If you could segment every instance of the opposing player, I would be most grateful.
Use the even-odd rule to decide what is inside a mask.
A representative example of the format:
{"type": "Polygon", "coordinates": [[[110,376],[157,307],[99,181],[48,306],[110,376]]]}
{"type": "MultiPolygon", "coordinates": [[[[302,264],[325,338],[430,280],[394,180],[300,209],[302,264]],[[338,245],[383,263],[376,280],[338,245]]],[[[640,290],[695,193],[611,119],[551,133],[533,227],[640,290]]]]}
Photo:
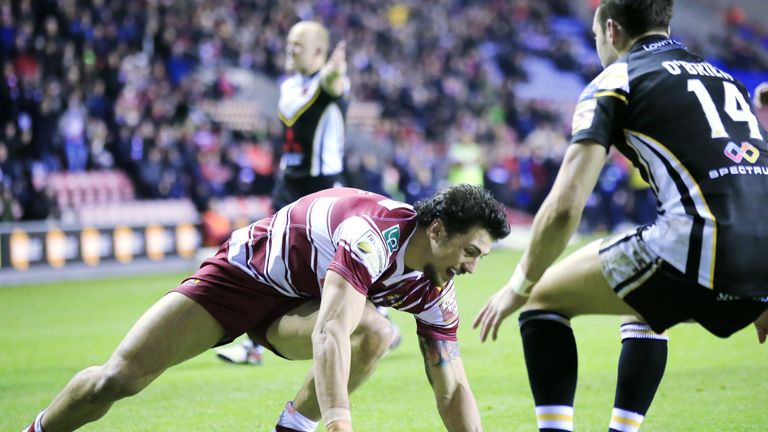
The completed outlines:
{"type": "Polygon", "coordinates": [[[313,366],[294,400],[287,404],[277,423],[276,431],[313,431],[322,417],[327,431],[352,431],[349,394],[368,377],[387,348],[391,334],[386,319],[375,312],[374,305],[389,306],[415,315],[419,342],[439,413],[448,431],[481,430],[480,416],[463,368],[456,337],[459,319],[452,277],[474,271],[481,257],[489,253],[493,241],[510,233],[503,208],[482,188],[459,184],[413,206],[347,187],[313,193],[281,209],[274,215],[236,231],[213,258],[206,260],[195,274],[157,302],[141,317],[106,363],[80,371],[27,430],[52,432],[69,431],[103,417],[115,401],[138,393],[169,368],[248,331],[254,339],[286,359],[313,359],[313,366]]]}
{"type": "Polygon", "coordinates": [[[484,341],[490,333],[495,340],[501,321],[523,306],[519,319],[524,351],[540,431],[572,431],[577,368],[576,346],[569,319],[583,314],[613,314],[631,316],[621,330],[623,340],[616,397],[609,427],[611,431],[636,432],[640,427],[663,374],[667,351],[664,330],[680,322],[694,320],[717,336],[726,337],[754,321],[761,344],[768,328],[768,270],[761,252],[768,248],[768,208],[760,197],[768,195],[768,161],[765,135],[749,106],[749,96],[743,85],[725,72],[702,60],[668,35],[674,0],[602,0],[593,21],[597,51],[605,70],[584,89],[574,113],[572,143],[565,156],[554,187],[534,219],[532,240],[509,282],[488,301],[475,320],[484,341]],[[552,266],[578,224],[585,202],[597,179],[609,148],[614,145],[640,169],[659,200],[656,222],[618,236],[594,242],[552,266]]]}

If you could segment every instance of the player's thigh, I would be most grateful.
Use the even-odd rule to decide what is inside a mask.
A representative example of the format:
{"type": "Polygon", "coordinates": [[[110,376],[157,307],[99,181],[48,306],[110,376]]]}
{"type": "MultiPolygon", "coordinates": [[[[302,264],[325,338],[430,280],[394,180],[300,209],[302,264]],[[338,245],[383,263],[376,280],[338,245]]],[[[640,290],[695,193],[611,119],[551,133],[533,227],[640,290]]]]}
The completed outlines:
{"type": "MultiPolygon", "coordinates": [[[[276,320],[267,328],[266,335],[267,340],[272,347],[284,357],[293,360],[303,360],[312,358],[312,345],[311,336],[315,326],[320,305],[320,300],[312,300],[303,303],[276,320]]],[[[367,300],[361,320],[351,339],[354,348],[358,336],[372,328],[377,328],[382,322],[386,323],[386,318],[377,312],[375,306],[367,300]]]]}
{"type": "Polygon", "coordinates": [[[139,375],[150,375],[159,373],[167,368],[200,354],[215,345],[225,334],[224,329],[202,306],[181,293],[170,292],[157,301],[134,325],[109,360],[110,365],[126,368],[139,375]]]}
{"type": "Polygon", "coordinates": [[[555,311],[570,317],[585,314],[638,315],[635,311],[618,297],[603,276],[599,254],[601,241],[597,240],[583,247],[571,254],[549,268],[534,287],[531,296],[524,310],[535,310],[539,309],[555,311]]]}

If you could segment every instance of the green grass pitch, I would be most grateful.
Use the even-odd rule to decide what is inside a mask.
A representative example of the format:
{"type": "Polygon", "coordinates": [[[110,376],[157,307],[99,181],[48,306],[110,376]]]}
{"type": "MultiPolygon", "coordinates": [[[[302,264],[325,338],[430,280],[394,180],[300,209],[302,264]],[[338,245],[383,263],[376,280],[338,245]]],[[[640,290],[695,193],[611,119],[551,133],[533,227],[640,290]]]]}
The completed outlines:
{"type": "MultiPolygon", "coordinates": [[[[20,431],[78,370],[104,361],[140,314],[184,276],[179,274],[0,288],[0,431],[20,431]]],[[[170,370],[138,396],[117,403],[107,416],[82,431],[218,431],[231,430],[270,431],[285,401],[292,398],[310,363],[285,361],[268,353],[262,367],[226,365],[209,352],[170,370]]],[[[644,431],[767,431],[768,413],[765,397],[768,392],[768,346],[759,346],[751,327],[726,340],[717,339],[694,325],[682,325],[670,330],[670,356],[666,375],[644,425],[644,431]]],[[[487,431],[530,431],[536,429],[516,320],[510,318],[501,329],[499,342],[480,344],[477,332],[471,329],[471,320],[485,301],[509,276],[520,255],[515,251],[495,251],[481,263],[477,274],[458,278],[459,305],[463,315],[460,336],[462,355],[487,431]]],[[[383,359],[375,375],[352,396],[354,425],[358,431],[443,431],[423,369],[416,341],[413,319],[405,313],[393,312],[393,317],[403,331],[403,345],[383,359]]],[[[579,386],[576,399],[576,429],[583,431],[607,430],[614,392],[616,362],[620,347],[617,317],[583,317],[573,321],[579,349],[579,386]]]]}

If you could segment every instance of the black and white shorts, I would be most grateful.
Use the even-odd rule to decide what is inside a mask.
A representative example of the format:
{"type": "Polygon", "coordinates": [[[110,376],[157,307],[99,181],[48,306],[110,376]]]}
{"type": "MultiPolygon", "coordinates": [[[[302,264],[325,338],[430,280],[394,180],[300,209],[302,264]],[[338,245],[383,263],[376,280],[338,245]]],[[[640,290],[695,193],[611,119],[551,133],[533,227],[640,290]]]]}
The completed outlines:
{"type": "Polygon", "coordinates": [[[756,299],[742,298],[720,293],[691,281],[671,265],[656,255],[647,245],[643,239],[643,232],[650,227],[646,226],[603,240],[599,253],[603,275],[616,294],[642,316],[655,332],[660,333],[678,323],[693,320],[699,323],[709,331],[720,337],[727,337],[751,323],[764,311],[768,308],[768,299],[756,299]]]}

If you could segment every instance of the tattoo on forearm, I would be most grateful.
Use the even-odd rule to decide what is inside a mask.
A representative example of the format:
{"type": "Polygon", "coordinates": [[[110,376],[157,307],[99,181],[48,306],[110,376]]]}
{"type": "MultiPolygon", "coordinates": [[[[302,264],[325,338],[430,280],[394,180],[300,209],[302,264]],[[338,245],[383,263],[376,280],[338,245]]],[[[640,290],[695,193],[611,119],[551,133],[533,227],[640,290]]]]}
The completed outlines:
{"type": "Polygon", "coordinates": [[[439,340],[421,337],[419,337],[419,346],[423,356],[426,373],[431,385],[432,379],[430,372],[430,367],[440,367],[461,356],[458,343],[454,341],[439,340]]]}

